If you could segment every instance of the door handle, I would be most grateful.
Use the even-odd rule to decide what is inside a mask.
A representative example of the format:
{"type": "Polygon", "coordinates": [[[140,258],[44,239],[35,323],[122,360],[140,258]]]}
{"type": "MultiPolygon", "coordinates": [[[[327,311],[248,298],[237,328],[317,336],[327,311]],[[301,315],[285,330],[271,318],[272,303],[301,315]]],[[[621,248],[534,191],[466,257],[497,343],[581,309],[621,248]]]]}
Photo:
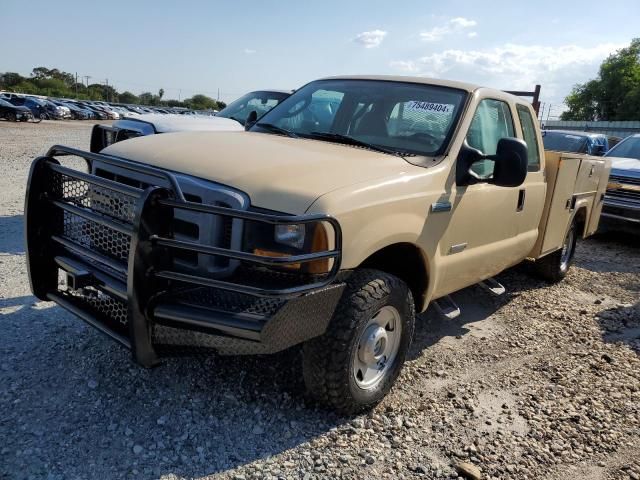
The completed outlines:
{"type": "Polygon", "coordinates": [[[524,208],[525,200],[525,189],[520,189],[519,192],[518,197],[517,212],[521,212],[524,208]]]}

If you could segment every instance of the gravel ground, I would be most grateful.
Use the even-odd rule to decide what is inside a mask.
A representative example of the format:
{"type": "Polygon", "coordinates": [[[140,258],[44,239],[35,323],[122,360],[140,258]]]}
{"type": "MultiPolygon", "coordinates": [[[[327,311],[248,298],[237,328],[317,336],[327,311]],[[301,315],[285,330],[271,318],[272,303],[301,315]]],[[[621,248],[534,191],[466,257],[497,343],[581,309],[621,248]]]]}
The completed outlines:
{"type": "Polygon", "coordinates": [[[30,160],[56,142],[84,148],[88,147],[90,123],[45,121],[37,125],[0,123],[0,320],[0,479],[206,478],[237,479],[393,478],[456,478],[458,473],[472,479],[479,468],[484,478],[545,479],[640,479],[640,237],[610,234],[579,243],[574,267],[563,283],[552,287],[531,278],[524,266],[499,275],[509,293],[496,299],[475,286],[455,295],[464,312],[456,321],[445,321],[430,311],[420,317],[410,358],[394,390],[372,413],[348,419],[318,409],[303,396],[297,350],[266,357],[229,357],[170,360],[152,371],[133,365],[127,352],[51,303],[37,301],[29,292],[22,241],[24,188],[30,160]]]}

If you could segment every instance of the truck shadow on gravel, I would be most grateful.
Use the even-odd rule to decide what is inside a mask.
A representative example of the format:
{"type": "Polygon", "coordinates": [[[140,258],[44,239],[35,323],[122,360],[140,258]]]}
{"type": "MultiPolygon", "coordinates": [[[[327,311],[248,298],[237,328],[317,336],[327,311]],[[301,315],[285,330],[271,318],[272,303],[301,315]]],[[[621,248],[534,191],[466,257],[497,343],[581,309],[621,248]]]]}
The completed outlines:
{"type": "Polygon", "coordinates": [[[485,338],[499,334],[501,327],[490,321],[490,317],[512,298],[509,292],[500,297],[493,297],[483,289],[477,286],[472,286],[451,295],[452,298],[461,309],[461,315],[454,319],[448,319],[438,313],[432,305],[416,319],[416,327],[414,341],[408,356],[408,361],[420,356],[423,351],[439,343],[447,344],[456,342],[471,337],[485,338]]]}
{"type": "Polygon", "coordinates": [[[629,255],[640,255],[640,228],[638,234],[618,231],[610,231],[600,232],[588,239],[578,242],[574,264],[581,268],[600,273],[634,273],[638,271],[640,260],[630,261],[629,255]]]}
{"type": "MultiPolygon", "coordinates": [[[[48,303],[36,304],[30,295],[6,300],[3,305],[23,306],[18,310],[4,315],[3,321],[11,331],[0,345],[5,354],[2,363],[2,383],[9,386],[6,394],[0,394],[0,408],[7,412],[0,426],[9,435],[10,453],[2,462],[9,471],[27,471],[37,476],[49,474],[78,478],[154,478],[171,474],[181,477],[198,477],[220,473],[277,455],[306,443],[313,449],[314,439],[334,430],[349,432],[351,419],[318,408],[305,397],[302,377],[300,348],[293,348],[275,355],[248,357],[224,357],[220,356],[171,358],[155,369],[146,370],[132,363],[129,353],[61,309],[48,303]],[[45,459],[56,458],[56,465],[46,464],[45,459]]],[[[439,342],[460,341],[455,337],[495,335],[496,331],[487,320],[508,298],[497,302],[481,288],[471,287],[454,295],[464,310],[457,320],[443,320],[431,309],[418,319],[415,343],[409,358],[439,342]]],[[[310,454],[308,470],[313,470],[313,459],[310,454]]]]}
{"type": "Polygon", "coordinates": [[[626,344],[638,355],[640,355],[640,301],[635,304],[622,304],[615,307],[606,309],[600,312],[596,317],[602,331],[602,335],[603,341],[610,343],[622,343],[626,344]]]}
{"type": "MultiPolygon", "coordinates": [[[[0,460],[7,472],[26,472],[40,478],[50,474],[65,478],[155,478],[171,474],[181,477],[199,477],[221,473],[280,454],[304,444],[309,445],[309,470],[313,470],[314,440],[332,430],[350,431],[350,419],[318,408],[304,396],[299,347],[270,356],[181,358],[168,359],[158,368],[146,370],[131,362],[130,354],[58,307],[33,303],[33,296],[6,299],[4,306],[22,306],[19,310],[3,315],[5,331],[0,350],[4,352],[0,374],[7,393],[0,393],[0,409],[7,412],[0,423],[0,429],[11,447],[1,452],[0,460]],[[46,461],[56,458],[55,466],[46,461]]],[[[452,296],[462,309],[462,315],[454,320],[444,320],[432,308],[418,318],[414,344],[409,355],[409,361],[431,346],[441,342],[461,342],[466,338],[500,335],[502,327],[490,317],[522,290],[541,287],[545,285],[513,269],[497,277],[508,287],[508,293],[496,298],[479,287],[470,287],[452,296]]]]}
{"type": "Polygon", "coordinates": [[[349,419],[318,408],[304,398],[299,347],[269,356],[243,357],[223,357],[219,356],[168,358],[157,368],[146,370],[133,363],[128,352],[60,308],[49,303],[35,304],[34,297],[26,296],[3,300],[2,307],[19,307],[1,315],[6,334],[0,342],[0,383],[8,387],[0,395],[0,408],[4,413],[0,423],[0,434],[8,441],[0,447],[0,478],[5,471],[11,479],[18,472],[27,472],[25,476],[61,478],[153,478],[173,474],[179,477],[199,477],[224,472],[258,460],[263,460],[309,442],[335,428],[345,428],[349,419]],[[45,462],[50,458],[56,458],[55,466],[45,462]]]}
{"type": "Polygon", "coordinates": [[[20,255],[24,254],[24,239],[23,235],[24,227],[24,215],[14,215],[12,216],[0,216],[0,255],[20,255]]]}

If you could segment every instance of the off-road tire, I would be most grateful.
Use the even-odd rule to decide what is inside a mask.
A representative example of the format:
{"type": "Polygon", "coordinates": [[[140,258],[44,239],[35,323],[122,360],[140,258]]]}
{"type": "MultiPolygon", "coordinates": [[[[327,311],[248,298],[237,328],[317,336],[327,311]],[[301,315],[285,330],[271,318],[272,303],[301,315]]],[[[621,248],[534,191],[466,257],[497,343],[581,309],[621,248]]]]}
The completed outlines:
{"type": "Polygon", "coordinates": [[[17,122],[17,118],[15,113],[11,112],[8,112],[5,117],[8,121],[17,122]]]}
{"type": "Polygon", "coordinates": [[[556,283],[562,280],[566,276],[569,269],[573,262],[578,234],[577,222],[574,219],[565,237],[563,247],[558,250],[534,262],[534,269],[537,275],[543,279],[551,283],[556,283]],[[569,249],[568,254],[568,261],[566,255],[563,258],[564,247],[566,246],[569,249]]]}
{"type": "Polygon", "coordinates": [[[387,273],[370,269],[357,270],[348,278],[345,290],[325,334],[306,342],[303,347],[303,376],[308,393],[323,405],[343,414],[352,414],[374,407],[391,389],[401,370],[413,338],[415,322],[415,308],[411,291],[403,281],[387,273]],[[364,389],[357,385],[354,378],[353,357],[357,352],[359,339],[368,321],[383,307],[388,305],[394,307],[400,315],[401,328],[400,342],[395,360],[381,381],[369,389],[364,389]]]}

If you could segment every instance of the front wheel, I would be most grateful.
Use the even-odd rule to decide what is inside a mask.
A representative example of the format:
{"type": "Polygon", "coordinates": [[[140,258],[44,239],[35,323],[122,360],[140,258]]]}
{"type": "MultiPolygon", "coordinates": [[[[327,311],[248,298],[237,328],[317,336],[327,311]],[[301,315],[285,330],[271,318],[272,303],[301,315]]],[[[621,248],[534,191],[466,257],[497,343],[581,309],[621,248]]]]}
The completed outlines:
{"type": "Polygon", "coordinates": [[[415,308],[411,292],[405,283],[396,277],[380,271],[365,269],[355,271],[347,281],[346,288],[325,334],[309,341],[303,346],[303,373],[306,386],[310,394],[322,403],[341,413],[351,414],[373,407],[388,393],[400,373],[413,337],[415,321],[415,308]]]}
{"type": "Polygon", "coordinates": [[[565,277],[573,261],[576,245],[578,233],[577,223],[574,219],[565,237],[562,248],[536,261],[534,265],[537,274],[544,279],[552,283],[557,283],[565,277]]]}

